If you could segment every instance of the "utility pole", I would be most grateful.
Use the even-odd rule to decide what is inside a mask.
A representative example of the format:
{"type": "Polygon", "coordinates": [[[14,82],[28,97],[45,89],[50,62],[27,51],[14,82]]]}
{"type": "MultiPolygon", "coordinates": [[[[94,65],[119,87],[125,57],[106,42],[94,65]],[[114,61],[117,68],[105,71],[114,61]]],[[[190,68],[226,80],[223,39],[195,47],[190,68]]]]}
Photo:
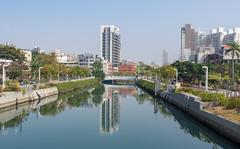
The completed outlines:
{"type": "Polygon", "coordinates": [[[43,67],[39,67],[39,86],[41,82],[41,69],[43,69],[43,67]]]}
{"type": "Polygon", "coordinates": [[[205,76],[205,91],[208,91],[208,67],[206,66],[201,67],[204,69],[206,69],[205,76]]]}
{"type": "Polygon", "coordinates": [[[5,67],[9,65],[3,65],[2,72],[2,90],[4,90],[5,86],[6,74],[5,67]]]}

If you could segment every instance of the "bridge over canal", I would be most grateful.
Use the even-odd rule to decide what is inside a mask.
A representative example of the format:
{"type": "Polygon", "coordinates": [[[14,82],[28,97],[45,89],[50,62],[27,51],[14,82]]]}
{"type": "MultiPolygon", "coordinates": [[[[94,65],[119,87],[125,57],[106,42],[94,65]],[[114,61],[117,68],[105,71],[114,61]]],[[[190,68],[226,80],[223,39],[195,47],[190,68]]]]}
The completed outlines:
{"type": "Polygon", "coordinates": [[[106,76],[103,82],[105,84],[134,84],[136,80],[136,76],[106,76]]]}

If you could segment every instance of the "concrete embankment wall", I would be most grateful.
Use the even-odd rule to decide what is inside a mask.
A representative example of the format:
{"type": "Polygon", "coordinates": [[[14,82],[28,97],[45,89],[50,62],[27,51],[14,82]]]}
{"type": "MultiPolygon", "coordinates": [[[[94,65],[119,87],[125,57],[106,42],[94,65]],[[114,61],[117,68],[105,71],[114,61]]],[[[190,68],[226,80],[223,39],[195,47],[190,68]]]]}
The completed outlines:
{"type": "Polygon", "coordinates": [[[217,132],[230,139],[235,142],[240,144],[240,125],[237,123],[226,119],[222,117],[209,112],[204,110],[203,107],[204,103],[201,102],[199,97],[189,94],[184,93],[180,94],[160,93],[160,97],[167,101],[168,102],[173,104],[186,112],[202,122],[206,124],[217,132]]]}
{"type": "MultiPolygon", "coordinates": [[[[174,105],[200,121],[210,127],[217,132],[228,138],[234,142],[240,144],[240,124],[237,123],[226,119],[223,117],[216,115],[205,110],[204,109],[205,103],[201,102],[201,98],[200,97],[185,93],[174,94],[174,93],[161,92],[159,95],[162,99],[174,105]]],[[[154,95],[154,91],[147,91],[149,92],[153,95],[154,95]]],[[[143,88],[144,90],[144,87],[140,85],[142,84],[136,84],[139,86],[143,88]]]]}
{"type": "Polygon", "coordinates": [[[42,98],[45,98],[54,95],[58,94],[58,89],[56,87],[52,87],[52,88],[41,89],[35,90],[29,91],[31,90],[25,91],[27,92],[23,94],[22,92],[5,92],[1,94],[0,101],[0,108],[3,108],[11,106],[18,104],[27,102],[37,100],[39,100],[39,95],[41,99],[42,98]]]}

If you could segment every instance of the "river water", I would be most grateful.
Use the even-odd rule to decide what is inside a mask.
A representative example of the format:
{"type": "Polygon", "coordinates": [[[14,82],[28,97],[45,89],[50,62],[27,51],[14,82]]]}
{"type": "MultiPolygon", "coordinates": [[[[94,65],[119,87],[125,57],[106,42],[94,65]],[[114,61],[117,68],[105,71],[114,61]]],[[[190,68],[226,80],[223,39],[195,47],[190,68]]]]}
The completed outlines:
{"type": "Polygon", "coordinates": [[[0,110],[0,123],[1,127],[0,136],[0,146],[4,149],[12,148],[17,149],[24,149],[28,148],[33,149],[70,149],[72,148],[95,149],[157,149],[161,148],[166,149],[206,149],[210,148],[214,149],[223,148],[239,148],[239,146],[229,141],[190,117],[176,108],[164,102],[153,98],[135,86],[114,86],[106,85],[85,91],[77,91],[63,95],[50,97],[36,102],[0,110]]]}

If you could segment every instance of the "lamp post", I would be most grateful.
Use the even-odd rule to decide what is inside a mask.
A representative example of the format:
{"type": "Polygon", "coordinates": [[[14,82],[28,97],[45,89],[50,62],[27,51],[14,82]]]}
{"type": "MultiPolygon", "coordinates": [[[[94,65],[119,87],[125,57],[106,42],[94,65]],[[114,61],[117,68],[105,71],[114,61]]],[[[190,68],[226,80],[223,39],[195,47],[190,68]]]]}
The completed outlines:
{"type": "Polygon", "coordinates": [[[5,87],[5,83],[6,77],[5,67],[9,65],[3,65],[2,72],[2,89],[6,88],[5,87]]]}
{"type": "Polygon", "coordinates": [[[208,91],[208,67],[206,66],[201,67],[204,69],[206,69],[205,76],[205,91],[208,91]]]}
{"type": "Polygon", "coordinates": [[[178,69],[175,68],[174,70],[176,71],[176,83],[178,83],[178,69]]]}
{"type": "Polygon", "coordinates": [[[41,82],[41,69],[43,69],[43,67],[39,67],[39,86],[41,82]]]}

